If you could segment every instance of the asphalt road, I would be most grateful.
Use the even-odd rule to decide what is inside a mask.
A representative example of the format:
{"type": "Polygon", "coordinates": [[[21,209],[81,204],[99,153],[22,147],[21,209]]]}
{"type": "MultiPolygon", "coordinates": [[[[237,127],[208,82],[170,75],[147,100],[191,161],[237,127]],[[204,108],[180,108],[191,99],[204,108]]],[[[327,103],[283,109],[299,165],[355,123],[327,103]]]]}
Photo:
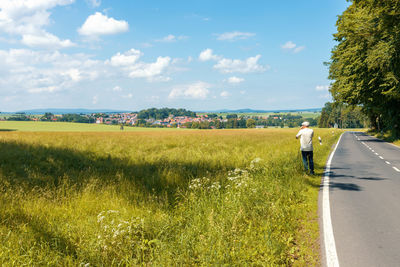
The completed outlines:
{"type": "Polygon", "coordinates": [[[343,135],[331,162],[331,166],[329,187],[331,219],[336,246],[337,256],[340,266],[400,266],[400,148],[359,132],[348,132],[343,135]]]}

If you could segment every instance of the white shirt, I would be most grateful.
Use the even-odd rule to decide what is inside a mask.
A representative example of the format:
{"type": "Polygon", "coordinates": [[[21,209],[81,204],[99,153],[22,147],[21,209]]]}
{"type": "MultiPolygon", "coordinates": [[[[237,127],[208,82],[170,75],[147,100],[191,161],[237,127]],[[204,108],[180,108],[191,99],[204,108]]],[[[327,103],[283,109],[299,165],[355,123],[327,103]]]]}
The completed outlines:
{"type": "Polygon", "coordinates": [[[300,150],[303,151],[313,151],[312,139],[314,133],[312,129],[308,128],[303,128],[305,129],[301,129],[296,136],[296,138],[300,137],[300,146],[301,144],[300,150]]]}

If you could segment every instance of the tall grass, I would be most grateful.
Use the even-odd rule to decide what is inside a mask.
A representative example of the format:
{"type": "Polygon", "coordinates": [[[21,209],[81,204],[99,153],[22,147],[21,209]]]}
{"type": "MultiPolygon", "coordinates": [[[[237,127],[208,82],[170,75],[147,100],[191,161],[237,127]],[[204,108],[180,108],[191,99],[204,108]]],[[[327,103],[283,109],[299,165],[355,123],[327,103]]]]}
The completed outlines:
{"type": "MultiPolygon", "coordinates": [[[[293,138],[297,130],[281,129],[262,130],[180,131],[121,133],[43,133],[4,132],[0,136],[0,265],[84,265],[89,266],[132,265],[168,266],[173,265],[258,265],[265,266],[288,265],[318,265],[318,241],[317,200],[320,176],[311,177],[303,173],[298,150],[298,141],[293,138]]],[[[317,129],[316,134],[322,136],[323,146],[315,145],[316,172],[321,175],[327,154],[340,133],[317,129]]]]}

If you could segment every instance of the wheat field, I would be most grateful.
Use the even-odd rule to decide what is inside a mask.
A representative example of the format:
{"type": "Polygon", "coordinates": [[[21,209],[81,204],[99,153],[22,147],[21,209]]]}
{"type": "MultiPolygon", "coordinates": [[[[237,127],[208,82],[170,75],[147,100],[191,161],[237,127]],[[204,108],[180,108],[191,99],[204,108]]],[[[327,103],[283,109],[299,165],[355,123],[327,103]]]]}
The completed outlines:
{"type": "Polygon", "coordinates": [[[15,266],[116,266],[120,265],[173,266],[248,265],[271,266],[319,266],[319,254],[317,202],[320,181],[326,158],[341,132],[324,129],[315,129],[315,135],[322,137],[323,145],[315,144],[315,160],[317,176],[309,176],[302,171],[298,141],[294,137],[298,129],[254,129],[250,130],[213,130],[113,132],[0,132],[0,264],[15,266]]]}

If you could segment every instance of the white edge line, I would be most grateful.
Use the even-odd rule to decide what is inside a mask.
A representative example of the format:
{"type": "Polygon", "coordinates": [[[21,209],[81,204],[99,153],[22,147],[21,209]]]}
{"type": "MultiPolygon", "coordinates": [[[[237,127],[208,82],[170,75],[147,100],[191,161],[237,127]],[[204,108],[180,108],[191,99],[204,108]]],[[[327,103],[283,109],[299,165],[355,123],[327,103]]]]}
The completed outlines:
{"type": "Polygon", "coordinates": [[[324,240],[325,252],[327,267],[338,267],[339,263],[337,255],[335,242],[332,225],[330,209],[329,190],[329,177],[332,159],[343,135],[342,133],[334,149],[330,155],[326,165],[324,176],[323,185],[323,201],[322,205],[323,209],[323,232],[324,240]]]}
{"type": "Polygon", "coordinates": [[[400,172],[400,170],[398,168],[394,167],[392,168],[398,172],[400,172]]]}

